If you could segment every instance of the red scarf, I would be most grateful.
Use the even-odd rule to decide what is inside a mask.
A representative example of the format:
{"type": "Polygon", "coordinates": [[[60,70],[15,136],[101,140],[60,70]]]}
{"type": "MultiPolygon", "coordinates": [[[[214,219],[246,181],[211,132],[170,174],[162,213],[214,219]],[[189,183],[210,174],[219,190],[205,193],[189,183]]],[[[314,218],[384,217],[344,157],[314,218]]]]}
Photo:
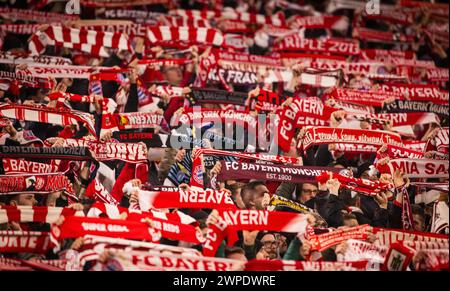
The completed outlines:
{"type": "Polygon", "coordinates": [[[320,184],[324,184],[330,179],[336,179],[342,184],[339,186],[355,191],[360,192],[366,195],[373,196],[385,190],[395,187],[391,184],[387,184],[376,181],[351,177],[347,177],[340,174],[332,173],[333,174],[323,173],[321,175],[316,177],[316,179],[320,184]]]}
{"type": "Polygon", "coordinates": [[[274,46],[274,50],[283,51],[311,51],[323,53],[328,53],[342,55],[357,55],[360,53],[359,44],[358,42],[345,41],[334,39],[328,39],[324,40],[301,38],[299,35],[295,34],[294,35],[290,35],[284,38],[278,43],[274,46]]]}
{"type": "MultiPolygon", "coordinates": [[[[54,223],[61,215],[66,216],[72,216],[76,214],[76,211],[70,208],[62,207],[33,206],[32,207],[24,206],[0,206],[0,224],[10,222],[15,222],[26,223],[31,222],[54,223]]],[[[77,214],[82,215],[82,212],[77,214]]]]}
{"type": "Polygon", "coordinates": [[[208,45],[221,46],[224,41],[224,37],[220,31],[212,28],[200,27],[186,27],[182,26],[178,27],[168,26],[158,26],[154,27],[149,27],[147,31],[147,37],[149,42],[153,45],[159,44],[164,45],[168,40],[178,42],[183,42],[188,43],[192,45],[197,44],[204,44],[208,45]]]}
{"type": "Polygon", "coordinates": [[[93,55],[104,57],[108,57],[107,47],[122,50],[132,51],[131,43],[129,40],[127,35],[120,33],[115,33],[91,30],[70,28],[58,26],[50,26],[44,31],[39,31],[31,36],[29,44],[30,53],[34,55],[42,54],[47,45],[52,45],[69,48],[80,50],[93,55]],[[71,38],[76,35],[76,38],[71,38]]]}
{"type": "Polygon", "coordinates": [[[178,191],[163,192],[153,191],[145,191],[143,190],[139,191],[139,202],[141,209],[146,210],[153,208],[198,208],[221,209],[236,209],[236,207],[228,192],[224,191],[218,191],[207,189],[209,190],[193,191],[195,190],[185,191],[182,190],[178,191]]]}
{"type": "Polygon", "coordinates": [[[350,144],[363,144],[376,146],[380,146],[384,144],[390,144],[400,146],[402,145],[401,139],[399,135],[391,132],[383,131],[338,128],[322,127],[309,127],[306,131],[302,141],[298,144],[303,146],[304,152],[313,145],[322,144],[347,143],[350,144]]]}
{"type": "Polygon", "coordinates": [[[120,213],[127,213],[127,220],[139,222],[148,217],[152,222],[152,227],[160,232],[162,237],[170,239],[184,241],[199,244],[204,243],[204,238],[197,231],[194,226],[180,222],[180,219],[177,213],[168,213],[148,212],[134,211],[127,208],[109,205],[101,203],[94,203],[91,208],[97,209],[98,211],[107,215],[111,219],[117,219],[120,213]]]}
{"type": "Polygon", "coordinates": [[[65,218],[64,222],[60,226],[53,225],[51,231],[51,238],[52,242],[55,246],[59,246],[58,241],[65,238],[77,238],[86,235],[94,235],[110,237],[116,237],[128,239],[144,240],[149,241],[154,241],[155,239],[150,227],[145,223],[134,221],[100,218],[82,217],[70,216],[65,218]]]}
{"type": "Polygon", "coordinates": [[[237,270],[237,267],[245,263],[241,261],[221,258],[215,258],[196,256],[187,256],[168,254],[158,254],[154,253],[131,251],[133,252],[123,251],[117,251],[109,261],[106,265],[111,262],[113,268],[119,270],[158,270],[165,271],[169,270],[176,271],[186,271],[190,270],[195,271],[226,271],[237,270]]]}
{"type": "Polygon", "coordinates": [[[449,101],[449,95],[447,91],[441,91],[438,87],[434,85],[422,84],[391,84],[381,84],[380,89],[384,92],[391,92],[403,94],[407,94],[409,100],[416,101],[432,102],[436,104],[444,105],[448,105],[449,101]]]}
{"type": "Polygon", "coordinates": [[[12,85],[18,86],[19,85],[36,88],[40,88],[49,89],[54,88],[55,84],[51,79],[47,77],[43,78],[31,76],[26,73],[18,72],[17,73],[4,71],[0,71],[0,80],[9,82],[12,85]]]}
{"type": "Polygon", "coordinates": [[[306,215],[302,214],[286,212],[275,212],[259,210],[224,210],[220,212],[220,216],[231,230],[260,230],[282,232],[289,232],[296,233],[305,229],[307,225],[306,215]]]}
{"type": "Polygon", "coordinates": [[[50,248],[50,244],[49,233],[45,232],[25,231],[0,231],[0,253],[30,253],[43,254],[47,253],[50,248]]]}
{"type": "Polygon", "coordinates": [[[58,171],[58,167],[55,165],[48,164],[19,159],[2,158],[3,168],[6,174],[20,174],[24,173],[45,174],[54,173],[58,171]]]}
{"type": "Polygon", "coordinates": [[[245,271],[362,271],[366,270],[369,261],[342,262],[332,262],[316,261],[312,262],[300,261],[276,260],[259,260],[253,259],[247,263],[245,267],[245,271]]]}
{"type": "Polygon", "coordinates": [[[76,139],[64,139],[64,146],[73,147],[88,147],[92,154],[95,159],[99,161],[120,160],[127,162],[134,163],[143,163],[147,161],[147,157],[145,154],[146,150],[146,146],[141,144],[133,143],[104,142],[94,140],[76,139]]]}
{"type": "Polygon", "coordinates": [[[63,126],[73,125],[81,122],[85,125],[90,133],[96,136],[94,121],[93,115],[83,112],[74,110],[70,110],[66,108],[51,108],[35,105],[26,105],[2,104],[0,107],[0,117],[4,117],[16,119],[24,121],[40,122],[45,123],[55,124],[63,126]]]}
{"type": "Polygon", "coordinates": [[[407,177],[412,178],[447,178],[449,173],[449,160],[419,159],[401,158],[395,159],[389,161],[388,167],[379,167],[380,172],[387,172],[393,175],[397,169],[406,174],[407,177]]]}
{"type": "Polygon", "coordinates": [[[365,91],[346,88],[333,88],[333,90],[325,95],[329,98],[331,97],[345,102],[355,103],[370,106],[378,107],[382,107],[384,101],[388,98],[392,97],[396,99],[403,100],[404,98],[403,94],[393,92],[388,94],[384,92],[378,91],[365,91]]]}
{"type": "Polygon", "coordinates": [[[280,113],[278,129],[278,145],[283,151],[288,152],[290,148],[292,138],[295,132],[296,128],[306,125],[317,125],[315,124],[324,125],[328,122],[332,112],[337,110],[327,106],[326,106],[317,98],[295,98],[289,105],[284,107],[283,111],[280,113]]]}
{"type": "Polygon", "coordinates": [[[48,194],[53,192],[60,191],[64,190],[70,193],[74,192],[68,177],[61,173],[54,173],[50,174],[34,174],[6,175],[0,175],[0,193],[5,194],[12,194],[10,195],[23,194],[24,192],[33,193],[48,194]]]}
{"type": "Polygon", "coordinates": [[[74,20],[78,20],[79,16],[75,14],[63,14],[48,12],[39,11],[22,9],[9,8],[0,8],[0,15],[5,18],[14,21],[14,22],[18,20],[23,21],[29,21],[41,23],[52,23],[56,22],[57,23],[74,20]]]}

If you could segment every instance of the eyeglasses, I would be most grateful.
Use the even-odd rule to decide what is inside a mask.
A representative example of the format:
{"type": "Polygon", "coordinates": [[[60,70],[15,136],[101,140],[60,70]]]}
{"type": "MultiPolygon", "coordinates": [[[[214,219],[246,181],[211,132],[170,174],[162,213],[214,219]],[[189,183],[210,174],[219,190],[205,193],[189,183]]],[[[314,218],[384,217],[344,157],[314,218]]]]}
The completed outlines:
{"type": "Polygon", "coordinates": [[[318,191],[319,190],[304,189],[302,189],[302,192],[309,194],[316,193],[317,195],[318,191]]]}
{"type": "Polygon", "coordinates": [[[265,246],[268,246],[277,245],[277,242],[275,241],[264,241],[260,242],[265,246]]]}

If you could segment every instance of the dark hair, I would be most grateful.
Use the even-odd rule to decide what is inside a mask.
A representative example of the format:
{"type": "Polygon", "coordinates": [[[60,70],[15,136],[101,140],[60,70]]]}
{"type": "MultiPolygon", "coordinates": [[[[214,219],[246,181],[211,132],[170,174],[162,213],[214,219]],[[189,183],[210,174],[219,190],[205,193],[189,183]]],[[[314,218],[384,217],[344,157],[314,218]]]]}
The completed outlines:
{"type": "Polygon", "coordinates": [[[241,196],[243,197],[246,193],[248,191],[254,190],[257,186],[264,185],[266,184],[262,181],[258,181],[260,180],[256,181],[253,181],[248,183],[242,187],[241,192],[241,196]]]}
{"type": "Polygon", "coordinates": [[[233,254],[240,254],[245,255],[245,251],[241,247],[233,246],[231,247],[229,247],[225,248],[225,257],[228,257],[233,254]]]}
{"type": "Polygon", "coordinates": [[[353,219],[357,220],[357,219],[355,215],[351,213],[343,213],[342,215],[342,219],[344,220],[348,220],[353,219]]]}
{"type": "Polygon", "coordinates": [[[411,204],[411,210],[412,214],[420,215],[421,217],[425,218],[425,213],[423,208],[419,205],[415,204],[411,204]]]}

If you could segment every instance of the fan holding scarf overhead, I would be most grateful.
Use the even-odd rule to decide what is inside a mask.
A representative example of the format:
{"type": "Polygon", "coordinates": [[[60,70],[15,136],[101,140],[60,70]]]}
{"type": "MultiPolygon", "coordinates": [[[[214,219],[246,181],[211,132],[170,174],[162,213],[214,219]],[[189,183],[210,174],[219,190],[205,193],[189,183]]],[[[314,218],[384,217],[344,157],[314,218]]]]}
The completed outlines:
{"type": "Polygon", "coordinates": [[[21,9],[22,1],[0,8],[0,270],[158,270],[162,271],[363,270],[437,271],[449,269],[448,234],[449,230],[448,185],[449,152],[448,107],[448,6],[430,1],[368,1],[380,4],[369,8],[367,1],[342,0],[324,1],[278,1],[82,0],[77,2],[40,0],[27,2],[29,9],[21,9]]]}

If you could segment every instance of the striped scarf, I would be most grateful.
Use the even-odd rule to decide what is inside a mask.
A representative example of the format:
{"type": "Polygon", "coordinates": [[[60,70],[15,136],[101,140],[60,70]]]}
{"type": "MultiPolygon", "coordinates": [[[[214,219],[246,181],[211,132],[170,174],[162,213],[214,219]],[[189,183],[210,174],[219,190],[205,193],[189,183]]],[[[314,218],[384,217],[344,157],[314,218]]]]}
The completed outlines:
{"type": "Polygon", "coordinates": [[[147,37],[149,41],[152,45],[163,44],[168,41],[182,42],[186,42],[190,44],[204,44],[209,45],[220,46],[224,43],[224,38],[220,31],[212,28],[200,27],[199,28],[186,26],[173,27],[165,26],[158,26],[156,27],[149,27],[147,33],[147,37]]]}
{"type": "Polygon", "coordinates": [[[34,105],[0,104],[0,117],[12,118],[17,120],[38,122],[54,124],[64,126],[68,126],[76,124],[79,122],[83,123],[91,134],[96,135],[94,119],[90,114],[84,112],[62,108],[50,108],[42,106],[34,105]]]}
{"type": "Polygon", "coordinates": [[[58,26],[51,26],[43,31],[39,31],[32,35],[29,44],[29,50],[32,55],[38,55],[43,53],[47,45],[51,45],[75,49],[97,56],[105,57],[109,57],[108,48],[123,50],[132,51],[132,47],[127,35],[120,33],[107,32],[82,29],[77,29],[58,26]]]}
{"type": "Polygon", "coordinates": [[[78,212],[71,208],[63,207],[32,206],[0,206],[0,224],[4,223],[13,222],[26,223],[30,222],[53,223],[57,221],[60,216],[71,216],[75,215],[80,216],[84,216],[83,211],[78,211],[78,212]]]}

